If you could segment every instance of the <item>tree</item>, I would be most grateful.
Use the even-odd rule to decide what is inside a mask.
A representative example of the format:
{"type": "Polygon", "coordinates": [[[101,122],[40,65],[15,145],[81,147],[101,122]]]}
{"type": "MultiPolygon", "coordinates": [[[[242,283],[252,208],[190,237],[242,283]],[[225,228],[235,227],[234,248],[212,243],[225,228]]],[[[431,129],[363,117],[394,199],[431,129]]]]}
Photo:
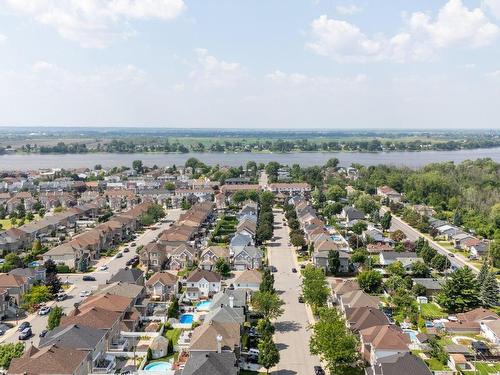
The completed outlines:
{"type": "Polygon", "coordinates": [[[401,277],[405,275],[406,271],[401,261],[396,261],[387,266],[386,270],[389,275],[396,275],[401,276],[401,277]]]}
{"type": "Polygon", "coordinates": [[[313,312],[317,313],[318,308],[325,305],[329,295],[329,291],[328,284],[325,274],[321,268],[317,268],[309,264],[303,271],[303,277],[302,286],[303,294],[305,301],[311,305],[313,312]]]}
{"type": "Polygon", "coordinates": [[[258,360],[259,364],[266,368],[267,373],[269,373],[269,369],[274,366],[279,362],[280,358],[280,354],[273,340],[271,335],[266,335],[259,340],[258,347],[259,351],[258,360]]]}
{"type": "Polygon", "coordinates": [[[325,362],[329,373],[332,374],[345,374],[350,370],[352,365],[356,363],[359,359],[358,342],[355,336],[346,328],[344,320],[336,309],[321,308],[319,312],[320,318],[313,326],[309,344],[311,354],[319,356],[322,362],[325,362]]]}
{"type": "Polygon", "coordinates": [[[143,170],[143,164],[141,160],[134,160],[132,164],[132,168],[138,173],[141,173],[143,170]]]}
{"type": "Polygon", "coordinates": [[[51,294],[54,296],[58,293],[61,288],[61,282],[59,278],[56,273],[50,273],[46,275],[45,285],[49,288],[51,294]]]}
{"type": "Polygon", "coordinates": [[[384,287],[386,291],[390,294],[392,294],[397,290],[401,288],[404,288],[406,284],[405,281],[401,275],[396,274],[391,276],[384,282],[384,287]]]}
{"type": "Polygon", "coordinates": [[[48,330],[52,330],[59,326],[63,311],[62,307],[58,306],[54,306],[50,312],[48,318],[47,328],[48,330]]]}
{"type": "Polygon", "coordinates": [[[13,268],[21,268],[25,265],[24,264],[22,260],[18,255],[13,253],[10,253],[5,256],[5,263],[8,267],[13,268]]]}
{"type": "Polygon", "coordinates": [[[174,297],[170,304],[168,308],[167,313],[168,318],[178,318],[179,314],[179,303],[177,297],[174,297]]]}
{"type": "Polygon", "coordinates": [[[258,333],[261,337],[266,336],[271,336],[275,333],[275,328],[269,319],[263,318],[265,319],[259,319],[256,326],[256,329],[258,333]]]}
{"type": "Polygon", "coordinates": [[[414,277],[421,278],[425,278],[430,277],[430,271],[429,267],[422,262],[420,261],[415,261],[411,266],[411,270],[414,277]]]}
{"type": "Polygon", "coordinates": [[[251,303],[254,309],[266,318],[271,320],[277,318],[282,315],[284,311],[282,307],[284,303],[277,294],[267,291],[262,292],[258,291],[260,292],[255,292],[252,296],[251,303]]]}
{"type": "Polygon", "coordinates": [[[23,343],[19,342],[14,344],[15,343],[4,344],[0,345],[0,367],[7,369],[10,365],[12,359],[21,357],[24,352],[24,347],[23,343]]]}
{"type": "Polygon", "coordinates": [[[426,287],[420,284],[417,283],[413,286],[412,291],[416,296],[424,296],[427,294],[427,290],[426,287]]]}
{"type": "Polygon", "coordinates": [[[481,267],[480,271],[477,276],[477,282],[479,287],[481,287],[486,279],[489,273],[489,267],[487,259],[485,259],[481,267]]]}
{"type": "Polygon", "coordinates": [[[372,293],[379,293],[382,285],[382,274],[375,270],[366,270],[368,271],[363,271],[358,274],[357,278],[359,285],[365,292],[372,293]]]}
{"type": "Polygon", "coordinates": [[[46,274],[46,276],[53,274],[57,274],[57,266],[53,260],[49,259],[48,260],[44,262],[44,266],[46,274]]]}
{"type": "Polygon", "coordinates": [[[380,221],[380,223],[382,227],[384,230],[388,230],[391,227],[392,217],[391,213],[388,211],[384,213],[384,214],[380,221]]]}
{"type": "Polygon", "coordinates": [[[339,159],[337,158],[332,158],[328,159],[325,165],[325,167],[330,168],[335,168],[337,167],[339,163],[339,159]]]}
{"type": "Polygon", "coordinates": [[[417,321],[418,315],[418,305],[416,301],[415,296],[405,288],[399,288],[391,298],[391,303],[393,307],[396,314],[404,318],[408,318],[415,322],[417,321]]]}
{"type": "Polygon", "coordinates": [[[226,260],[223,258],[218,258],[215,264],[215,268],[218,273],[222,276],[224,277],[228,277],[230,275],[230,271],[231,271],[230,267],[226,260]]]}
{"type": "Polygon", "coordinates": [[[367,225],[366,222],[362,221],[358,221],[352,226],[352,230],[355,234],[360,235],[364,232],[363,231],[367,229],[367,225]]]}
{"type": "Polygon", "coordinates": [[[39,254],[42,248],[41,243],[39,239],[35,239],[37,240],[33,241],[32,248],[32,252],[35,254],[39,254]]]}
{"type": "Polygon", "coordinates": [[[495,274],[492,272],[488,272],[480,288],[480,297],[482,305],[487,308],[492,307],[498,306],[499,302],[499,292],[498,283],[495,274]]]}
{"type": "Polygon", "coordinates": [[[329,200],[337,202],[342,198],[346,197],[346,190],[340,186],[338,185],[334,185],[330,187],[329,187],[326,193],[326,198],[329,200]]]}
{"type": "Polygon", "coordinates": [[[262,292],[273,292],[274,294],[274,276],[267,267],[263,272],[261,284],[260,283],[259,290],[262,292]]]}
{"type": "Polygon", "coordinates": [[[350,261],[353,263],[360,264],[364,264],[369,256],[369,254],[367,250],[363,248],[362,249],[358,249],[353,252],[351,256],[350,261]]]}
{"type": "Polygon", "coordinates": [[[328,267],[331,274],[336,275],[338,272],[340,265],[339,251],[335,250],[330,250],[328,253],[328,267]]]}
{"type": "Polygon", "coordinates": [[[399,230],[395,230],[397,231],[392,232],[390,236],[394,241],[399,242],[404,241],[402,240],[406,239],[406,236],[403,231],[399,230]]]}
{"type": "Polygon", "coordinates": [[[479,291],[477,282],[470,268],[465,266],[454,271],[446,281],[437,297],[438,303],[451,312],[460,312],[477,307],[480,303],[479,296],[479,291]]]}
{"type": "Polygon", "coordinates": [[[440,272],[442,272],[449,268],[451,264],[447,256],[438,253],[432,258],[431,263],[431,267],[435,269],[440,272]]]}
{"type": "Polygon", "coordinates": [[[52,298],[52,294],[48,286],[42,285],[38,285],[32,287],[30,291],[24,294],[23,298],[23,302],[29,310],[35,305],[46,302],[50,301],[52,298]]]}
{"type": "Polygon", "coordinates": [[[301,248],[306,245],[306,242],[303,234],[297,231],[293,231],[295,232],[291,232],[290,239],[290,241],[294,247],[299,247],[301,248]]]}

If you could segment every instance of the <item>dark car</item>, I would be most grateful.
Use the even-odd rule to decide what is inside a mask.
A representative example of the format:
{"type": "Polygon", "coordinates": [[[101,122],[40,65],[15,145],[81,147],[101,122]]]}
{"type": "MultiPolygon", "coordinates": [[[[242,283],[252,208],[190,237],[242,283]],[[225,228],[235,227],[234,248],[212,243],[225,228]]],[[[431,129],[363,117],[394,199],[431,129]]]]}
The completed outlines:
{"type": "Polygon", "coordinates": [[[86,275],[84,276],[83,276],[82,280],[85,281],[96,281],[95,277],[86,275]]]}
{"type": "Polygon", "coordinates": [[[45,337],[45,335],[49,332],[47,331],[49,330],[45,329],[41,331],[39,335],[39,337],[45,337]]]}
{"type": "Polygon", "coordinates": [[[63,293],[62,293],[58,295],[57,294],[56,300],[60,302],[60,301],[64,301],[67,297],[67,295],[63,293]]]}
{"type": "Polygon", "coordinates": [[[455,254],[451,253],[449,253],[448,256],[451,257],[455,257],[455,254]]]}
{"type": "Polygon", "coordinates": [[[306,267],[306,265],[305,264],[301,264],[300,267],[301,269],[305,269],[306,267]]]}
{"type": "Polygon", "coordinates": [[[18,328],[18,331],[22,331],[26,329],[26,328],[30,328],[31,326],[30,322],[22,322],[18,328]]]}
{"type": "Polygon", "coordinates": [[[314,366],[315,375],[325,375],[325,371],[323,370],[321,366],[314,366]]]}
{"type": "Polygon", "coordinates": [[[299,296],[298,298],[298,302],[300,303],[304,303],[304,300],[303,296],[299,296]]]}
{"type": "Polygon", "coordinates": [[[134,243],[131,244],[131,247],[134,247],[138,245],[134,242],[134,243]]]}
{"type": "Polygon", "coordinates": [[[297,273],[297,269],[296,268],[292,268],[292,273],[297,273]]]}
{"type": "Polygon", "coordinates": [[[270,268],[271,272],[276,273],[277,272],[277,268],[274,266],[270,266],[270,268]]]}
{"type": "Polygon", "coordinates": [[[129,248],[124,248],[123,252],[126,253],[130,252],[129,251],[129,248]]]}
{"type": "Polygon", "coordinates": [[[22,331],[21,332],[19,336],[19,340],[26,340],[32,337],[32,331],[30,326],[22,331]]]}
{"type": "Polygon", "coordinates": [[[117,253],[116,256],[116,258],[120,258],[124,256],[123,255],[122,253],[117,253]]]}

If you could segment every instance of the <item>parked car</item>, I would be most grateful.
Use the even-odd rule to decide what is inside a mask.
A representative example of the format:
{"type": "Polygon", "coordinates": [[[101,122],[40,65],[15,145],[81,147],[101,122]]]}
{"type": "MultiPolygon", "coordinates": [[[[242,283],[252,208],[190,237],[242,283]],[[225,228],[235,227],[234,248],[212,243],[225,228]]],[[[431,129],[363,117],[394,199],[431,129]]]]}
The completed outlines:
{"type": "Polygon", "coordinates": [[[300,303],[304,303],[304,300],[303,296],[299,296],[298,298],[298,302],[300,303]]]}
{"type": "Polygon", "coordinates": [[[258,356],[259,354],[259,350],[255,348],[250,348],[248,352],[250,356],[251,355],[258,356]]]}
{"type": "Polygon", "coordinates": [[[27,328],[31,327],[31,326],[30,322],[25,322],[27,321],[23,322],[22,322],[18,328],[18,331],[22,331],[26,329],[27,328]]]}
{"type": "Polygon", "coordinates": [[[49,330],[45,329],[41,331],[39,335],[39,337],[45,337],[45,335],[49,332],[47,331],[49,330]]]}
{"type": "Polygon", "coordinates": [[[122,253],[117,253],[116,256],[116,258],[120,258],[124,256],[123,255],[122,253]]]}
{"type": "Polygon", "coordinates": [[[108,270],[108,266],[107,265],[103,265],[99,267],[100,272],[101,271],[105,271],[108,270]]]}
{"type": "Polygon", "coordinates": [[[41,315],[47,315],[51,310],[52,309],[48,306],[43,306],[39,309],[38,314],[41,315]]]}
{"type": "Polygon", "coordinates": [[[292,273],[297,273],[297,269],[296,268],[292,268],[292,273]]]}
{"type": "Polygon", "coordinates": [[[323,370],[321,366],[314,366],[315,375],[325,375],[325,371],[323,370]]]}
{"type": "Polygon", "coordinates": [[[91,292],[87,290],[82,290],[84,291],[81,291],[79,295],[81,296],[79,297],[85,297],[90,296],[91,292]]]}
{"type": "Polygon", "coordinates": [[[449,253],[448,256],[451,257],[455,257],[455,254],[451,253],[449,253]]]}
{"type": "Polygon", "coordinates": [[[68,296],[64,293],[61,293],[57,295],[56,300],[60,302],[60,301],[64,301],[67,297],[68,296]]]}
{"type": "Polygon", "coordinates": [[[125,253],[128,253],[129,252],[129,248],[127,247],[123,249],[124,254],[125,253]]]}
{"type": "Polygon", "coordinates": [[[131,247],[136,247],[137,245],[134,241],[131,245],[131,247]]]}
{"type": "Polygon", "coordinates": [[[21,332],[19,336],[19,340],[25,340],[29,339],[32,335],[32,331],[30,326],[22,331],[21,332]]]}
{"type": "Polygon", "coordinates": [[[86,275],[82,277],[82,280],[85,281],[96,281],[95,277],[86,275]]]}
{"type": "Polygon", "coordinates": [[[305,269],[306,267],[306,265],[305,264],[301,264],[300,267],[301,269],[305,269]]]}

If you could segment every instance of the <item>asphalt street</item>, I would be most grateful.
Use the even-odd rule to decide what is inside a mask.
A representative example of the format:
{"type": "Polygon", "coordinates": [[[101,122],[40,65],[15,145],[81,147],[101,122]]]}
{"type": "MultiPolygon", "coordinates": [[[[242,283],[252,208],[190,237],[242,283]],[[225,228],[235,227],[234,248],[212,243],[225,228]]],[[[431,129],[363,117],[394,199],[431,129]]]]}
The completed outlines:
{"type": "Polygon", "coordinates": [[[275,211],[274,234],[276,240],[268,245],[269,263],[277,268],[278,272],[274,273],[276,289],[285,303],[284,307],[284,313],[275,323],[276,328],[275,341],[280,351],[280,362],[273,370],[273,374],[285,375],[297,374],[301,375],[314,374],[314,365],[321,365],[317,357],[310,354],[309,349],[310,332],[306,329],[310,324],[305,304],[299,303],[298,298],[301,293],[301,280],[298,272],[293,274],[292,268],[297,267],[294,261],[294,249],[288,245],[289,237],[287,228],[282,225],[284,215],[282,211],[275,211]]]}

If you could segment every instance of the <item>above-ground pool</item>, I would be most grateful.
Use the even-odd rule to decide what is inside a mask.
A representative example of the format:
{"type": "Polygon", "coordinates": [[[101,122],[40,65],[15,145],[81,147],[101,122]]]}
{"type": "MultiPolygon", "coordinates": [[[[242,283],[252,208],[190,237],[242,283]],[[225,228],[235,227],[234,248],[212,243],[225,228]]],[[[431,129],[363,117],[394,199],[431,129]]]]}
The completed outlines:
{"type": "Polygon", "coordinates": [[[205,301],[199,302],[196,304],[196,310],[199,311],[208,311],[210,308],[212,302],[209,300],[205,301]]]}
{"type": "Polygon", "coordinates": [[[185,324],[189,324],[193,323],[193,314],[182,314],[179,319],[179,323],[185,324]]]}
{"type": "Polygon", "coordinates": [[[144,369],[145,371],[164,372],[170,371],[172,368],[172,366],[170,362],[154,362],[145,366],[144,369]]]}
{"type": "Polygon", "coordinates": [[[402,331],[407,334],[410,338],[410,339],[414,344],[417,340],[417,336],[418,332],[414,330],[413,330],[406,329],[402,331]]]}

